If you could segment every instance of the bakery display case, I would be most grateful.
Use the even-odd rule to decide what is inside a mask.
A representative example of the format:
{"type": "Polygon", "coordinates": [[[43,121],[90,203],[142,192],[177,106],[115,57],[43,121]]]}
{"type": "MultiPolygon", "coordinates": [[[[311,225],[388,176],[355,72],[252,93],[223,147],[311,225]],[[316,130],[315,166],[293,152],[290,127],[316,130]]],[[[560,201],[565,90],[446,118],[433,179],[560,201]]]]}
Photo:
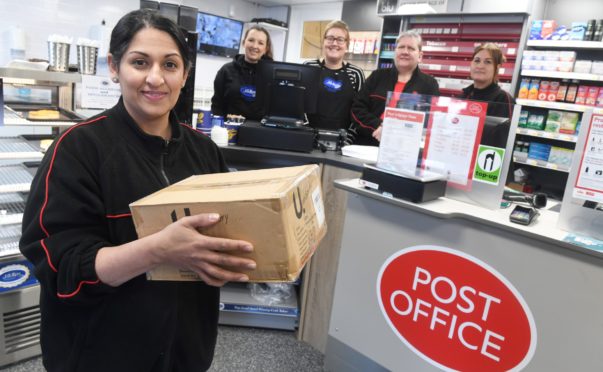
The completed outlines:
{"type": "Polygon", "coordinates": [[[2,135],[12,134],[17,135],[45,134],[53,136],[59,133],[61,129],[71,126],[84,119],[74,112],[74,90],[75,84],[81,82],[81,75],[76,74],[9,68],[0,68],[0,77],[3,83],[3,100],[4,126],[2,135]]]}
{"type": "Polygon", "coordinates": [[[0,316],[0,366],[7,365],[40,354],[39,337],[40,333],[39,286],[33,272],[33,266],[20,254],[19,243],[23,214],[28,194],[37,166],[43,155],[39,145],[41,139],[52,138],[66,128],[72,126],[83,119],[74,113],[73,94],[75,84],[81,80],[80,74],[73,74],[9,68],[0,68],[0,105],[3,109],[0,118],[0,316]]]}

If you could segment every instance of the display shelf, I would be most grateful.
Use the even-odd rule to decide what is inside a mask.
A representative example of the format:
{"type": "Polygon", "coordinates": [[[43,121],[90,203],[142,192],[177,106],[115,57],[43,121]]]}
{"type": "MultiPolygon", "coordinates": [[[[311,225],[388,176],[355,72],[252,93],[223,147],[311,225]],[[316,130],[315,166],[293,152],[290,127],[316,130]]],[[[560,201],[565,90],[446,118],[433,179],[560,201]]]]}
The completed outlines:
{"type": "Polygon", "coordinates": [[[249,23],[254,23],[267,29],[270,30],[288,31],[288,28],[286,27],[280,26],[273,24],[265,22],[251,22],[249,23]]]}
{"type": "Polygon", "coordinates": [[[556,109],[569,111],[584,112],[589,109],[594,109],[593,106],[580,105],[576,104],[561,102],[546,101],[536,100],[520,99],[516,99],[516,103],[525,106],[542,108],[551,109],[556,109]]]}
{"type": "Polygon", "coordinates": [[[564,72],[555,71],[535,70],[521,70],[521,76],[538,77],[548,78],[565,79],[581,80],[592,81],[603,81],[603,75],[592,74],[588,73],[564,72]]]}
{"type": "Polygon", "coordinates": [[[268,305],[252,297],[250,291],[245,284],[231,283],[220,289],[220,313],[219,324],[259,327],[279,329],[293,330],[298,326],[299,313],[297,297],[295,292],[281,304],[277,305],[268,305]]]}
{"type": "Polygon", "coordinates": [[[11,79],[22,79],[30,81],[49,82],[60,84],[64,84],[77,83],[81,82],[81,75],[78,73],[71,73],[57,72],[43,71],[28,69],[6,68],[0,68],[0,77],[6,78],[6,82],[11,82],[11,79]]]}
{"type": "Polygon", "coordinates": [[[514,151],[513,158],[515,163],[538,167],[566,173],[569,173],[569,167],[565,167],[561,165],[541,160],[532,159],[530,158],[526,158],[514,151]]]}
{"type": "MultiPolygon", "coordinates": [[[[423,39],[423,58],[420,68],[426,73],[438,78],[445,78],[461,80],[470,80],[470,63],[475,47],[485,42],[493,42],[500,46],[507,60],[500,72],[500,81],[514,86],[513,79],[518,73],[515,61],[519,52],[525,20],[525,16],[510,15],[503,17],[492,17],[480,15],[463,15],[440,17],[436,15],[411,16],[399,15],[386,15],[383,22],[381,42],[381,52],[379,56],[378,67],[383,68],[392,67],[393,63],[396,35],[404,29],[415,30],[420,33],[423,39]]],[[[440,88],[443,95],[458,96],[461,89],[469,85],[440,88]]]]}
{"type": "Polygon", "coordinates": [[[16,256],[20,254],[19,247],[19,242],[21,235],[21,231],[22,227],[20,223],[4,226],[0,230],[0,258],[5,258],[13,256],[16,256]]]}
{"type": "Polygon", "coordinates": [[[41,159],[43,156],[43,154],[40,150],[24,139],[19,137],[0,137],[0,160],[15,159],[41,159]]]}
{"type": "Polygon", "coordinates": [[[599,41],[590,41],[568,40],[527,40],[527,47],[544,48],[551,48],[574,49],[603,49],[603,42],[599,41]]]}
{"type": "Polygon", "coordinates": [[[517,128],[517,133],[523,135],[541,138],[553,139],[556,140],[575,143],[577,142],[577,135],[566,134],[558,133],[547,132],[540,130],[531,129],[525,128],[517,128]]]}
{"type": "Polygon", "coordinates": [[[22,165],[7,165],[5,166],[0,166],[0,193],[6,193],[25,192],[29,191],[33,179],[33,175],[22,165]]]}
{"type": "Polygon", "coordinates": [[[5,228],[9,225],[21,224],[26,202],[26,196],[20,193],[5,193],[0,195],[0,224],[3,228],[0,228],[0,237],[1,237],[5,228]]]}
{"type": "Polygon", "coordinates": [[[9,107],[5,105],[4,108],[4,125],[9,126],[29,126],[52,127],[70,127],[78,123],[77,122],[69,121],[32,121],[24,118],[17,112],[13,110],[9,107]]]}

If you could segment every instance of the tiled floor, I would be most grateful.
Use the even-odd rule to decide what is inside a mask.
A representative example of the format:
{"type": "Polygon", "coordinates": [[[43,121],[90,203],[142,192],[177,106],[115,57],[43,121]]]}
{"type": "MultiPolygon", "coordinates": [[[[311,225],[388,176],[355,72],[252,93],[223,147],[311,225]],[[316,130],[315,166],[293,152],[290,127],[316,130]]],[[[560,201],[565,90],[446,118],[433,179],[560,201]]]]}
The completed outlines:
{"type": "MultiPolygon", "coordinates": [[[[242,371],[275,372],[288,371],[305,372],[324,371],[322,354],[304,342],[296,341],[295,332],[224,326],[220,326],[219,335],[214,360],[210,372],[233,372],[242,371]]],[[[3,372],[44,372],[40,356],[38,357],[0,369],[3,372]]]]}

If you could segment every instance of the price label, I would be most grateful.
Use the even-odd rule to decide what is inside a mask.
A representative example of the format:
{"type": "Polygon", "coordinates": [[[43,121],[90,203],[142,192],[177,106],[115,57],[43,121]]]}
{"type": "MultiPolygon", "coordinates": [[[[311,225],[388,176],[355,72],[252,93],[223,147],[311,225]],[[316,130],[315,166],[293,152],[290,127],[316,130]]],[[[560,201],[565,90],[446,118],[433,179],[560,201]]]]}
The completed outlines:
{"type": "Polygon", "coordinates": [[[547,163],[545,167],[549,169],[557,170],[558,168],[557,164],[549,163],[547,163]]]}

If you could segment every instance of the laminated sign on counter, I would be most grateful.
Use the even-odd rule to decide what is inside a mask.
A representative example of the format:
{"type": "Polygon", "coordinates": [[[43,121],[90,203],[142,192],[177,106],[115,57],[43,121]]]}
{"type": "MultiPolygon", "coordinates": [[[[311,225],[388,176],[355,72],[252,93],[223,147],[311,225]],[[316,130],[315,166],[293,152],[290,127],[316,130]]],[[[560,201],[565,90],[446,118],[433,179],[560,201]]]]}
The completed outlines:
{"type": "MultiPolygon", "coordinates": [[[[253,252],[239,255],[255,260],[258,268],[245,272],[252,282],[295,281],[305,265],[326,233],[326,228],[319,169],[317,165],[302,166],[226,173],[192,176],[135,202],[130,205],[137,233],[140,238],[156,233],[179,218],[202,213],[217,213],[221,216],[219,222],[200,230],[204,235],[249,241],[254,247],[253,252]]],[[[156,268],[146,273],[149,280],[177,280],[190,281],[201,280],[195,272],[165,265],[156,268]]]]}

